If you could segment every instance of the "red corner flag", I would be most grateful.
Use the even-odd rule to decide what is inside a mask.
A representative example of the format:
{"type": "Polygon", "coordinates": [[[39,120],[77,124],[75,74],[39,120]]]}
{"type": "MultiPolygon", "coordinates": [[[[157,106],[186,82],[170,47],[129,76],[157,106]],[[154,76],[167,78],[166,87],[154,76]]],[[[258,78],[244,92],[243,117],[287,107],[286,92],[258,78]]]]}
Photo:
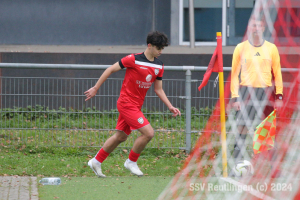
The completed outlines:
{"type": "Polygon", "coordinates": [[[199,91],[207,84],[212,72],[223,72],[223,63],[222,52],[222,48],[221,37],[217,37],[217,46],[214,52],[210,61],[206,72],[204,75],[203,80],[201,84],[198,88],[199,91]],[[219,41],[220,39],[220,43],[219,41]]]}

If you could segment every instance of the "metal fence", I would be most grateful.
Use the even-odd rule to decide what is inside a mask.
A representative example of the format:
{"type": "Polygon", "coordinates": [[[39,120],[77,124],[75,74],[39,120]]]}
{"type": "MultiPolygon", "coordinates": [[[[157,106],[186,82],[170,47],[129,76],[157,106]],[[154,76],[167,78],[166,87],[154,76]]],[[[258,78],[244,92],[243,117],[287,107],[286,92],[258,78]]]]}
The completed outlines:
{"type": "MultiPolygon", "coordinates": [[[[123,79],[110,78],[103,84],[95,97],[86,102],[84,92],[95,84],[98,79],[84,78],[28,77],[0,77],[0,103],[1,107],[0,112],[1,116],[0,127],[0,144],[5,146],[16,145],[53,146],[76,147],[98,147],[103,145],[107,138],[113,135],[118,117],[116,105],[123,79]]],[[[183,116],[173,118],[167,108],[156,96],[152,86],[148,92],[142,110],[148,120],[155,130],[155,136],[146,147],[159,148],[179,148],[189,151],[200,135],[214,107],[219,95],[218,83],[214,86],[214,81],[209,81],[208,85],[199,92],[197,88],[202,80],[191,80],[191,71],[205,71],[207,67],[193,67],[165,66],[165,71],[172,70],[186,71],[186,76],[181,79],[163,79],[163,88],[172,104],[181,110],[183,116]]],[[[20,68],[65,69],[106,69],[108,65],[77,65],[55,64],[32,64],[0,63],[0,67],[20,68]]],[[[133,131],[128,140],[121,144],[120,147],[131,147],[134,141],[139,135],[138,131],[133,131]]],[[[224,71],[230,71],[230,67],[224,67],[224,71]]]]}

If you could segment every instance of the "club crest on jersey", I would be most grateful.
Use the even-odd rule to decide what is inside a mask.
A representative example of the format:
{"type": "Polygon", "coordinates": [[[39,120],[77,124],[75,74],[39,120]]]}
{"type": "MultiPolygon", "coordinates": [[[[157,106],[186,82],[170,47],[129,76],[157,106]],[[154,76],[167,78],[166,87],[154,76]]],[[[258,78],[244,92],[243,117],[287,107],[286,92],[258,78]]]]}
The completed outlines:
{"type": "Polygon", "coordinates": [[[146,81],[149,82],[150,82],[152,78],[152,75],[150,73],[148,76],[147,74],[146,81]]]}
{"type": "Polygon", "coordinates": [[[159,69],[155,69],[155,74],[156,76],[159,72],[159,69]]]}
{"type": "Polygon", "coordinates": [[[141,124],[145,123],[144,122],[143,118],[141,116],[140,119],[139,117],[137,121],[141,124]]]}

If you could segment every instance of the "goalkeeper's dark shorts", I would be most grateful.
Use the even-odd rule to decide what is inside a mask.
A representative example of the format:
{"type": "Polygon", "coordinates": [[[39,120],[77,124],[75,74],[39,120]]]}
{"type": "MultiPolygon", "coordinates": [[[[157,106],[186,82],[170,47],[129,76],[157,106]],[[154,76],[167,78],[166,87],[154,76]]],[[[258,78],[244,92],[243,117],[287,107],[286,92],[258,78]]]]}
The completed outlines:
{"type": "Polygon", "coordinates": [[[257,125],[271,113],[274,109],[274,94],[273,87],[261,88],[257,88],[242,86],[239,91],[239,96],[238,100],[241,104],[241,110],[236,112],[236,115],[237,125],[240,125],[247,126],[249,130],[250,128],[257,125]]]}

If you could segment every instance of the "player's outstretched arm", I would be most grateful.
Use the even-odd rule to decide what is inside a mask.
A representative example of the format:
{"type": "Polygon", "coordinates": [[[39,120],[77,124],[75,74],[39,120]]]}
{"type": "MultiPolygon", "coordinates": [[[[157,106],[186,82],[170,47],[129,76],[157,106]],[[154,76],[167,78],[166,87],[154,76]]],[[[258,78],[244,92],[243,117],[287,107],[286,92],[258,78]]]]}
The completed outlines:
{"type": "Polygon", "coordinates": [[[154,90],[157,95],[165,104],[173,114],[172,116],[175,117],[178,115],[181,116],[181,114],[180,110],[172,106],[172,105],[168,99],[163,89],[162,88],[162,80],[155,80],[154,85],[154,90]]]}
{"type": "Polygon", "coordinates": [[[111,66],[104,71],[95,85],[95,86],[84,92],[87,98],[84,100],[86,101],[90,99],[95,96],[97,92],[100,87],[111,74],[120,70],[121,70],[121,68],[119,64],[119,62],[117,62],[111,66]]]}

